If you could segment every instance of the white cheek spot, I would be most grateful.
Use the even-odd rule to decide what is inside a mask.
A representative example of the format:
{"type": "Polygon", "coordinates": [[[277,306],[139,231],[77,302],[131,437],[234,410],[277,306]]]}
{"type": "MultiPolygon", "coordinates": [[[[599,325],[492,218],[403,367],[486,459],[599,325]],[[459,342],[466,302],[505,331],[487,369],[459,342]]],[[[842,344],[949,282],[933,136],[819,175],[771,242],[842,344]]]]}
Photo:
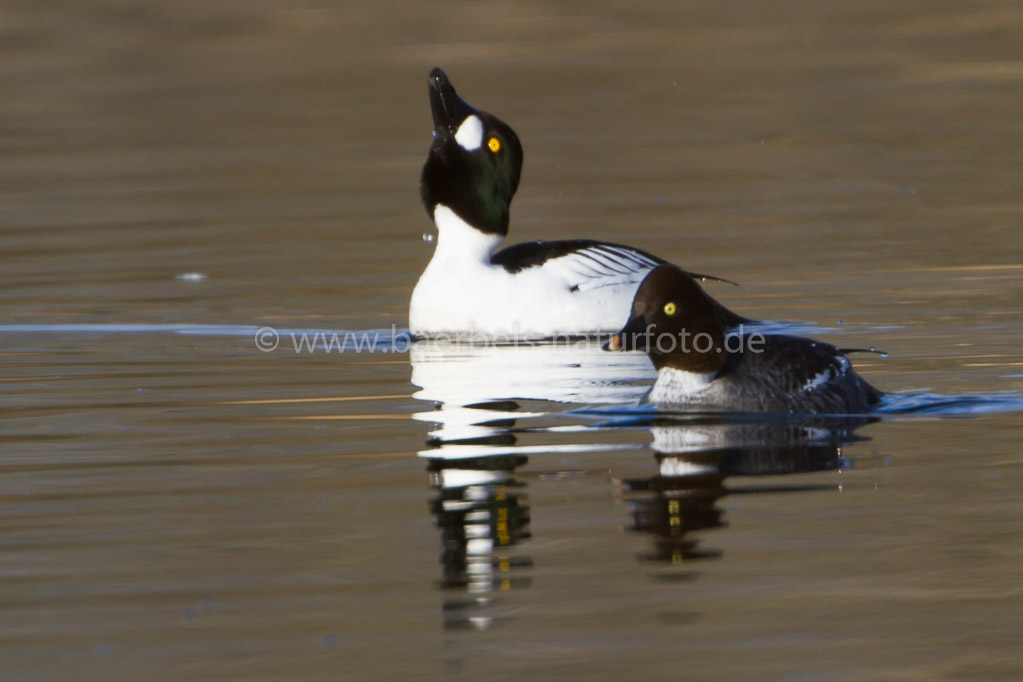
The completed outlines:
{"type": "Polygon", "coordinates": [[[473,151],[477,149],[482,145],[483,133],[483,126],[481,120],[475,115],[469,115],[463,122],[458,129],[455,135],[455,139],[461,147],[467,151],[473,151]]]}

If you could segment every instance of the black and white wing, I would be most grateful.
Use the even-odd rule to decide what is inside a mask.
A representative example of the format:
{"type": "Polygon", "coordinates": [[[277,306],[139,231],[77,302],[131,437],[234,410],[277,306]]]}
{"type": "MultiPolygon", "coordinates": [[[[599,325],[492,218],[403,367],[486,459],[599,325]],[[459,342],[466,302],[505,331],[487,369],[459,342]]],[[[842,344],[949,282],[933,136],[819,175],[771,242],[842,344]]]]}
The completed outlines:
{"type": "Polygon", "coordinates": [[[532,267],[542,267],[560,271],[571,283],[571,290],[582,292],[604,287],[639,283],[651,269],[666,262],[655,256],[627,246],[591,240],[570,240],[547,242],[526,242],[509,247],[495,254],[491,260],[511,273],[516,273],[532,267]]]}

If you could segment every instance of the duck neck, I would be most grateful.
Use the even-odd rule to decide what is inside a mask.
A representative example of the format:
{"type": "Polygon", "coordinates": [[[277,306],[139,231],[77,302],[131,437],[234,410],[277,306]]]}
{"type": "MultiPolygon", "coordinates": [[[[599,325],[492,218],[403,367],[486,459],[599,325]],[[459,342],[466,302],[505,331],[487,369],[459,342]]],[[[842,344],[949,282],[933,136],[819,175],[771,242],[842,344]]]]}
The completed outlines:
{"type": "Polygon", "coordinates": [[[459,263],[478,262],[490,264],[490,257],[503,239],[502,235],[484,233],[470,225],[448,207],[439,203],[434,210],[434,223],[438,230],[437,244],[434,256],[435,261],[459,263]]]}

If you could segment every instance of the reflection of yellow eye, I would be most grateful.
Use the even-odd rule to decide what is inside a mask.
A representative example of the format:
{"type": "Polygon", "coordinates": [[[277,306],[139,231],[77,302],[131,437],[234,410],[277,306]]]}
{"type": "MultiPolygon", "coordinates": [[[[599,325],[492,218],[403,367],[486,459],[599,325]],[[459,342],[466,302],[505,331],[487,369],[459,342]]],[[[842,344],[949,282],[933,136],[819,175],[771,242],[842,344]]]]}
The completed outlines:
{"type": "Polygon", "coordinates": [[[664,307],[664,313],[669,316],[675,315],[677,309],[675,302],[668,302],[664,307]]]}
{"type": "Polygon", "coordinates": [[[492,153],[497,153],[501,148],[501,143],[499,139],[495,137],[491,137],[488,141],[488,147],[492,153]]]}

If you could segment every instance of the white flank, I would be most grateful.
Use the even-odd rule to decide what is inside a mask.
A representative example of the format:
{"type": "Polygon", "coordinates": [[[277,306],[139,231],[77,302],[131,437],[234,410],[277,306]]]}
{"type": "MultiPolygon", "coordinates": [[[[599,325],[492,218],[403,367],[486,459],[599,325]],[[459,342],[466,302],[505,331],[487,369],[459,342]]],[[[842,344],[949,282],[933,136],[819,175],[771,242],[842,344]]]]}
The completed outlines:
{"type": "Polygon", "coordinates": [[[830,367],[819,373],[808,381],[802,388],[803,391],[809,391],[814,389],[819,386],[827,384],[832,380],[840,376],[847,374],[851,368],[851,362],[843,355],[838,355],[835,359],[839,367],[830,367]]]}
{"type": "Polygon", "coordinates": [[[803,391],[811,391],[817,387],[828,383],[833,378],[834,373],[832,369],[829,368],[819,373],[809,380],[806,383],[802,388],[803,391]]]}

